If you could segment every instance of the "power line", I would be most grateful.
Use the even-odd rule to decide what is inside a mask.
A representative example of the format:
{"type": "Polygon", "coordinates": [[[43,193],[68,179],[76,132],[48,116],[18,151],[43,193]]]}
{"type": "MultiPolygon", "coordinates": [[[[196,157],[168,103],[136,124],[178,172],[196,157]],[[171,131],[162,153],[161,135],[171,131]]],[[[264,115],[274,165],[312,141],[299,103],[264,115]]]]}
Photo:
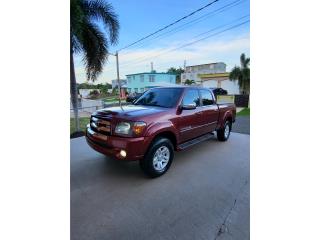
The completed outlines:
{"type": "MultiPolygon", "coordinates": [[[[208,18],[217,15],[214,13],[221,13],[230,9],[246,1],[247,0],[236,0],[221,7],[215,10],[201,16],[188,22],[170,30],[163,33],[150,39],[149,40],[147,43],[148,44],[142,43],[137,46],[140,47],[148,45],[153,42],[152,41],[152,40],[160,38],[161,39],[167,37],[167,34],[171,33],[171,35],[176,33],[189,27],[194,25],[195,24],[205,20],[208,18]]],[[[126,54],[127,53],[123,54],[122,55],[122,56],[126,54]]]]}
{"type": "MultiPolygon", "coordinates": [[[[135,60],[132,60],[121,65],[121,67],[129,65],[135,65],[138,63],[146,61],[146,60],[154,58],[164,54],[181,48],[192,44],[197,42],[198,41],[202,39],[200,39],[195,41],[194,41],[181,46],[180,47],[171,49],[163,52],[159,54],[155,55],[145,58],[139,58],[135,60]],[[136,62],[138,61],[136,60],[142,60],[140,61],[136,62]]],[[[203,35],[219,29],[227,26],[231,24],[249,16],[250,15],[246,15],[241,17],[226,24],[224,24],[214,28],[202,33],[195,36],[194,38],[196,38],[203,35]]],[[[209,35],[209,37],[212,36],[214,35],[209,35]]],[[[204,38],[208,38],[208,36],[204,38]]],[[[220,32],[216,33],[219,34],[220,32]]],[[[229,30],[228,28],[227,30],[229,30]]],[[[223,30],[222,32],[224,32],[223,30]]]]}
{"type": "Polygon", "coordinates": [[[219,1],[220,0],[215,0],[202,7],[181,18],[168,25],[142,38],[124,47],[119,49],[118,52],[131,46],[154,35],[159,32],[163,31],[163,30],[168,28],[175,24],[176,24],[181,21],[187,18],[204,9],[208,7],[214,3],[219,1]]]}

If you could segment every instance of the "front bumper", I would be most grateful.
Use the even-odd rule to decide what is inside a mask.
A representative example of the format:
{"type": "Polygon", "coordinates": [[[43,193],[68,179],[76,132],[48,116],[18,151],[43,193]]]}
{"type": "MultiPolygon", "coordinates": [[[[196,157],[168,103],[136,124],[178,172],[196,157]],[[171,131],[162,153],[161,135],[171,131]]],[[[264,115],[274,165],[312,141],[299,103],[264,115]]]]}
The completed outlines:
{"type": "Polygon", "coordinates": [[[115,158],[119,160],[138,160],[143,158],[145,152],[146,152],[149,141],[148,137],[129,138],[114,136],[109,136],[94,132],[88,124],[86,131],[86,139],[88,144],[95,150],[105,155],[115,158]],[[122,157],[120,154],[121,149],[126,151],[126,157],[122,157]]]}

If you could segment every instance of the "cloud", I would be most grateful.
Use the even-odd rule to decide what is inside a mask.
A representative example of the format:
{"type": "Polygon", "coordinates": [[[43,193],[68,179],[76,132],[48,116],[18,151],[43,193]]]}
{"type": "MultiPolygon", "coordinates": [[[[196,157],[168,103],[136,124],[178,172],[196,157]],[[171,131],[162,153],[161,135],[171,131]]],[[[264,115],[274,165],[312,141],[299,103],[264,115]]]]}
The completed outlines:
{"type": "MultiPolygon", "coordinates": [[[[239,63],[240,54],[243,52],[250,56],[250,38],[249,34],[245,34],[236,38],[231,37],[222,39],[208,39],[175,51],[169,51],[181,45],[181,42],[171,42],[171,47],[161,47],[140,49],[136,49],[121,53],[121,51],[119,56],[120,68],[120,77],[124,79],[126,74],[150,71],[150,63],[153,62],[155,71],[156,69],[158,72],[165,71],[172,66],[176,67],[183,66],[184,60],[186,60],[188,65],[192,65],[213,62],[226,62],[228,70],[235,65],[239,63]]],[[[105,66],[104,71],[99,78],[97,82],[110,82],[111,80],[116,78],[116,66],[114,57],[110,55],[108,63],[105,66]]],[[[85,81],[85,73],[81,64],[77,64],[76,70],[77,80],[79,82],[85,81]]],[[[192,41],[190,39],[187,43],[192,41]]]]}

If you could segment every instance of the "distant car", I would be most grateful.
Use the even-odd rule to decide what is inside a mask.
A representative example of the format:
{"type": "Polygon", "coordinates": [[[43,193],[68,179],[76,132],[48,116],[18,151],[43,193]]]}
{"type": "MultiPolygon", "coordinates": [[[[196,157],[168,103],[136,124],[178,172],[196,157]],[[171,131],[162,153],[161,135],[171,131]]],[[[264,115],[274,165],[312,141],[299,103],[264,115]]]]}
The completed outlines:
{"type": "Polygon", "coordinates": [[[219,95],[227,95],[228,94],[227,90],[221,89],[223,88],[209,88],[212,90],[215,97],[219,95]]]}
{"type": "Polygon", "coordinates": [[[129,94],[126,99],[126,102],[133,102],[141,96],[142,96],[143,93],[137,93],[133,94],[129,94]]]}

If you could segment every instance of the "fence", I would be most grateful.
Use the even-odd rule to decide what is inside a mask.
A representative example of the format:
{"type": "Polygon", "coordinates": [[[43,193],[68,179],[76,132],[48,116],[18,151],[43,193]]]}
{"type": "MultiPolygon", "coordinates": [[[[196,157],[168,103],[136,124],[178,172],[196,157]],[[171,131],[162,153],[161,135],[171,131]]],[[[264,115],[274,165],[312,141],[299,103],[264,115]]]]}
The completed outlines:
{"type": "MultiPolygon", "coordinates": [[[[79,117],[88,117],[94,112],[100,109],[106,108],[109,107],[119,106],[119,103],[105,103],[104,101],[100,100],[95,100],[81,99],[78,103],[78,111],[79,117]]],[[[71,104],[70,112],[70,116],[73,117],[74,117],[74,110],[71,104]]],[[[127,105],[130,103],[122,103],[122,105],[127,105]]]]}
{"type": "Polygon", "coordinates": [[[235,95],[235,102],[234,102],[237,107],[249,107],[249,95],[235,95]]]}
{"type": "Polygon", "coordinates": [[[217,103],[223,104],[224,103],[233,103],[237,106],[235,107],[248,107],[249,105],[249,95],[218,95],[217,98],[217,103]]]}

